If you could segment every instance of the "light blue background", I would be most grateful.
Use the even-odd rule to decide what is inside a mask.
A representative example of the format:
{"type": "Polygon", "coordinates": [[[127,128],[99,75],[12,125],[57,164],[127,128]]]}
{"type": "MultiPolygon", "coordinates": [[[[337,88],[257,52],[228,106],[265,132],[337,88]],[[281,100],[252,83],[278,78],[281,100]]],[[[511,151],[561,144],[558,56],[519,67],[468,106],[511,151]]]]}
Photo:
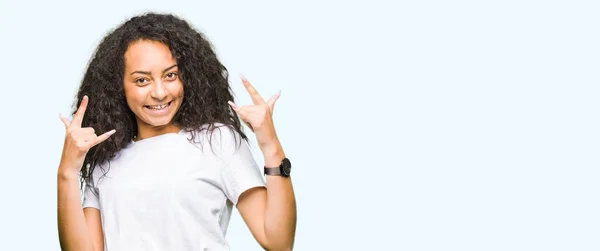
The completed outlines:
{"type": "MultiPolygon", "coordinates": [[[[56,226],[56,176],[65,130],[57,114],[67,114],[91,53],[107,31],[133,15],[149,10],[177,13],[207,34],[232,76],[231,82],[241,105],[251,102],[236,75],[243,72],[266,98],[282,89],[282,95],[276,106],[275,121],[280,138],[294,166],[293,178],[298,202],[297,250],[600,250],[599,161],[599,131],[600,7],[596,1],[299,1],[294,3],[229,1],[210,2],[196,1],[109,1],[105,3],[2,1],[0,5],[0,52],[2,119],[0,126],[1,165],[0,182],[0,250],[59,250],[56,226]]],[[[236,212],[227,234],[233,250],[261,250],[236,212]]],[[[257,162],[263,163],[254,141],[257,162]]]]}

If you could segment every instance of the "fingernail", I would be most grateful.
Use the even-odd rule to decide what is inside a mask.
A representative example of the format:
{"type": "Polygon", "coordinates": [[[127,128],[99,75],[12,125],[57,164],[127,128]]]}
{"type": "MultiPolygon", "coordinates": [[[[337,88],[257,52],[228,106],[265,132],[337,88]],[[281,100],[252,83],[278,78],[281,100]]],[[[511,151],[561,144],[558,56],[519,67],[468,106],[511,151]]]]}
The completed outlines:
{"type": "Polygon", "coordinates": [[[247,80],[243,74],[240,74],[240,76],[243,81],[247,81],[247,80]]]}
{"type": "Polygon", "coordinates": [[[109,130],[108,135],[112,135],[113,134],[116,132],[116,129],[114,129],[110,131],[109,130]]]}
{"type": "Polygon", "coordinates": [[[83,100],[85,100],[89,98],[87,97],[89,96],[85,95],[83,96],[83,100]]]}
{"type": "Polygon", "coordinates": [[[236,106],[232,101],[228,101],[228,104],[232,106],[234,108],[236,108],[236,106]]]}

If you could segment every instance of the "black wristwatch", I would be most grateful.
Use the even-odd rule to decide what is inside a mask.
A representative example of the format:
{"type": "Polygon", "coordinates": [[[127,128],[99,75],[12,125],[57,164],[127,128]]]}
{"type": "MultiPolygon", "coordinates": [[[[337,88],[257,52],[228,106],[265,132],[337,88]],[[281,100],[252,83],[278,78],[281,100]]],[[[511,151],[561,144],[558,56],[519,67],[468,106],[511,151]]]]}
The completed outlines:
{"type": "Polygon", "coordinates": [[[284,158],[281,163],[278,167],[265,167],[264,170],[264,174],[267,175],[273,175],[278,176],[289,177],[291,172],[291,163],[289,159],[288,158],[284,158]]]}

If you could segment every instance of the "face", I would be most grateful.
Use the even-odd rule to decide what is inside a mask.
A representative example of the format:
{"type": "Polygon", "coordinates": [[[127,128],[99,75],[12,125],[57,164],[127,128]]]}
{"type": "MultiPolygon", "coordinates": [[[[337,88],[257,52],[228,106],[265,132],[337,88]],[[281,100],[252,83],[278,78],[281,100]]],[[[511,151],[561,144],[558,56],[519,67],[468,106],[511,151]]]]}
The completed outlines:
{"type": "Polygon", "coordinates": [[[127,102],[129,107],[136,117],[138,126],[138,136],[143,135],[148,135],[179,130],[172,123],[172,119],[181,105],[183,97],[183,85],[179,78],[177,63],[171,54],[169,48],[165,44],[154,41],[137,41],[130,45],[125,54],[125,62],[124,89],[127,102]]]}

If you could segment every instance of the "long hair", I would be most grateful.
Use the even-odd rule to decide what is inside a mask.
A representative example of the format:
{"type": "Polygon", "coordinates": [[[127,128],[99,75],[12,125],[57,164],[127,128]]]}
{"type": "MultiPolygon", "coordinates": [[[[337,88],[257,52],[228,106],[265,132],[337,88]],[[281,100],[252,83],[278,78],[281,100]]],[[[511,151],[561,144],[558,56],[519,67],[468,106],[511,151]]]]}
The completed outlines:
{"type": "Polygon", "coordinates": [[[124,90],[125,52],[131,43],[141,40],[147,40],[161,42],[168,46],[178,65],[180,79],[183,83],[184,93],[183,101],[172,122],[187,131],[197,131],[207,130],[212,133],[216,123],[227,126],[239,134],[243,140],[248,140],[241,128],[241,124],[235,112],[226,102],[230,100],[234,101],[233,93],[228,83],[228,70],[218,59],[211,44],[202,33],[198,31],[187,22],[171,14],[146,13],[131,18],[110,32],[102,40],[96,49],[89,63],[77,93],[73,108],[73,115],[79,106],[85,94],[90,98],[82,123],[82,127],[93,127],[98,135],[116,128],[116,133],[100,144],[90,149],[85,157],[81,173],[81,182],[91,183],[93,170],[99,165],[110,162],[137,134],[137,127],[135,115],[127,105],[124,90]]]}

